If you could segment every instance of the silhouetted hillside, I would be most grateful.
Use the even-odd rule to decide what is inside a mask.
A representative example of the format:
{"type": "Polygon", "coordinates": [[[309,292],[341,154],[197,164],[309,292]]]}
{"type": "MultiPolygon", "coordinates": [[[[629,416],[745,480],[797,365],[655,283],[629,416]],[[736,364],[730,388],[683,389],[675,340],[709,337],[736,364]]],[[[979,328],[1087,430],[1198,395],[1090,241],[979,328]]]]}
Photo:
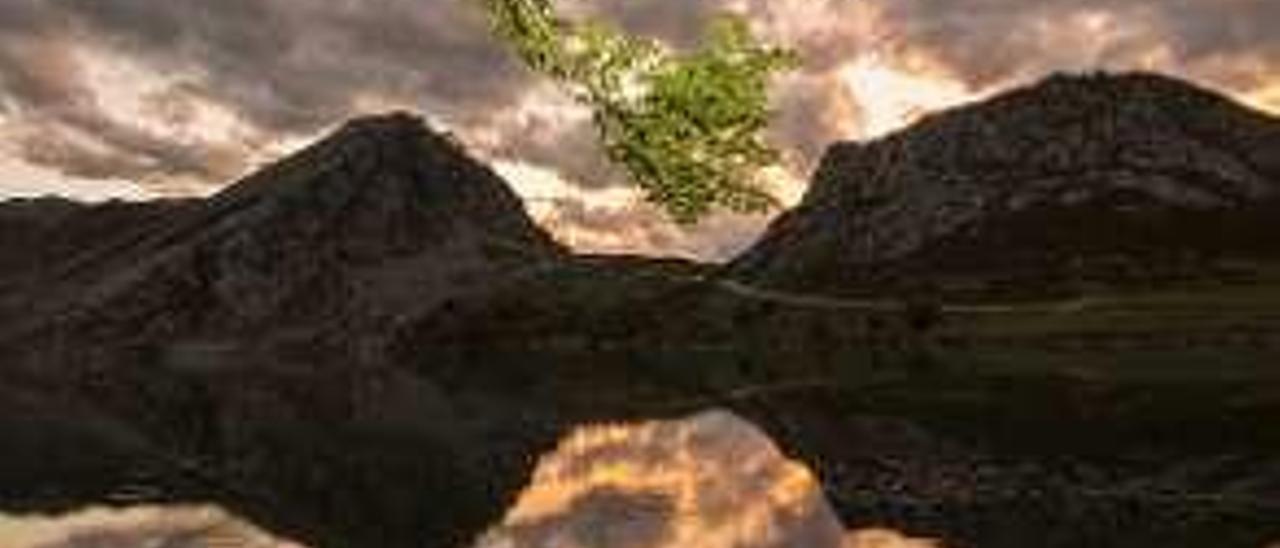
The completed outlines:
{"type": "Polygon", "coordinates": [[[463,547],[500,517],[533,472],[536,457],[581,423],[660,419],[720,406],[759,424],[791,455],[812,467],[841,518],[852,526],[892,526],[963,548],[1259,546],[1279,536],[1280,437],[1271,425],[1280,409],[1280,278],[1277,121],[1184,83],[1149,75],[1057,78],[972,106],[936,115],[884,141],[833,146],[802,205],[778,220],[761,243],[727,267],[643,257],[573,256],[533,223],[508,185],[451,139],[402,114],[354,120],[320,142],[204,200],[88,206],[56,200],[6,202],[0,214],[0,511],[49,511],[99,503],[217,503],[281,535],[328,547],[463,547]],[[1077,289],[1086,297],[1024,303],[971,301],[1020,283],[1037,296],[1077,289]],[[898,293],[932,285],[947,290],[938,301],[898,293]]]}
{"type": "Polygon", "coordinates": [[[843,143],[830,147],[801,206],[777,219],[761,242],[734,262],[734,274],[767,285],[847,293],[889,287],[905,288],[933,285],[985,286],[996,292],[1014,285],[1066,289],[1084,283],[1148,282],[1214,273],[1235,263],[1280,259],[1280,241],[1270,235],[1280,232],[1280,121],[1185,82],[1150,74],[1057,76],[984,102],[936,114],[895,135],[867,143],[843,143]]]}
{"type": "MultiPolygon", "coordinates": [[[[0,386],[8,409],[0,426],[10,437],[0,468],[12,472],[0,497],[20,506],[104,500],[123,485],[149,484],[155,500],[192,497],[219,500],[289,530],[302,529],[323,545],[397,545],[410,528],[447,544],[501,515],[502,505],[490,502],[491,490],[512,491],[523,481],[518,473],[504,475],[484,465],[488,454],[502,454],[501,436],[485,415],[508,417],[502,406],[469,416],[482,435],[457,424],[449,398],[432,381],[388,364],[382,350],[395,322],[469,293],[483,293],[567,258],[566,252],[528,218],[519,199],[505,182],[452,141],[407,114],[354,120],[316,144],[206,199],[186,202],[85,206],[58,201],[19,201],[0,205],[0,223],[14,226],[1,258],[17,268],[0,303],[0,346],[5,357],[0,386]],[[429,492],[448,500],[449,512],[404,516],[401,524],[385,520],[429,492]]],[[[495,428],[541,439],[539,432],[496,421],[495,428]]]]}

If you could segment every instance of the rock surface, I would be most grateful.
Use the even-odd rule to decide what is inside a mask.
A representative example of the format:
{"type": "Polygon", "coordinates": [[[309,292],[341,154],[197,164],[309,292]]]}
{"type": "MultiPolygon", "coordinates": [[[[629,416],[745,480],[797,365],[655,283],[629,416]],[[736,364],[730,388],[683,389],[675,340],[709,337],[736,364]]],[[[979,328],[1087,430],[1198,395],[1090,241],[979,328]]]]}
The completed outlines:
{"type": "Polygon", "coordinates": [[[59,329],[76,329],[84,323],[113,329],[99,335],[115,345],[128,340],[175,339],[186,333],[256,333],[288,327],[313,327],[335,319],[351,322],[386,319],[413,307],[429,307],[442,298],[500,278],[507,269],[562,255],[562,250],[527,217],[517,196],[492,171],[468,157],[457,143],[431,131],[410,115],[400,114],[354,121],[319,143],[244,180],[209,199],[182,207],[137,205],[90,208],[63,215],[76,218],[31,229],[71,239],[77,249],[33,281],[25,302],[13,303],[7,316],[57,317],[59,329]],[[78,240],[61,225],[106,224],[96,218],[125,217],[78,240]]]}
{"type": "Polygon", "coordinates": [[[735,261],[733,274],[762,284],[834,292],[934,281],[949,277],[1087,280],[1111,275],[1125,261],[1152,278],[1174,271],[1206,267],[1216,259],[1280,255],[1280,246],[1274,237],[1280,205],[1280,121],[1187,83],[1151,74],[1057,76],[979,104],[932,115],[905,131],[868,143],[839,143],[829,149],[802,204],[776,221],[760,242],[735,261]]]}
{"type": "Polygon", "coordinates": [[[502,437],[554,437],[554,431],[526,430],[503,402],[456,401],[435,380],[387,363],[384,348],[400,317],[421,315],[463,295],[486,292],[568,258],[565,251],[529,219],[509,185],[451,140],[409,115],[396,114],[353,121],[318,143],[202,201],[84,206],[55,201],[13,202],[0,207],[0,222],[16,226],[2,258],[17,268],[0,300],[0,347],[6,356],[0,387],[7,412],[0,422],[18,441],[3,455],[4,500],[10,508],[61,508],[72,501],[132,500],[129,485],[148,485],[142,499],[219,501],[290,532],[301,528],[308,538],[346,539],[324,545],[393,546],[422,534],[448,546],[501,514],[490,488],[506,493],[522,483],[521,471],[501,473],[488,464],[494,454],[520,464],[522,457],[505,453],[502,437]],[[417,496],[447,492],[450,509],[429,514],[417,496]],[[363,509],[357,513],[345,508],[354,498],[363,509]],[[422,508],[424,516],[396,514],[422,508]]]}

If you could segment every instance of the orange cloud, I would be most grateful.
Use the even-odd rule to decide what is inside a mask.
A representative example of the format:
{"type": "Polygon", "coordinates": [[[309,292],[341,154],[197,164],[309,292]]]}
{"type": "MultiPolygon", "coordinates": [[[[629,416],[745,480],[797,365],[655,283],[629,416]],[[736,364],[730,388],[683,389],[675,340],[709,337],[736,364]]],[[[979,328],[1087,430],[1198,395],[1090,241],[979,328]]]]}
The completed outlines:
{"type": "Polygon", "coordinates": [[[565,438],[553,452],[540,459],[531,482],[502,521],[481,538],[476,548],[574,547],[669,548],[693,546],[711,548],[804,546],[810,548],[937,548],[937,544],[884,531],[845,532],[812,473],[801,464],[787,459],[760,429],[725,411],[710,411],[681,420],[582,427],[565,438]]]}

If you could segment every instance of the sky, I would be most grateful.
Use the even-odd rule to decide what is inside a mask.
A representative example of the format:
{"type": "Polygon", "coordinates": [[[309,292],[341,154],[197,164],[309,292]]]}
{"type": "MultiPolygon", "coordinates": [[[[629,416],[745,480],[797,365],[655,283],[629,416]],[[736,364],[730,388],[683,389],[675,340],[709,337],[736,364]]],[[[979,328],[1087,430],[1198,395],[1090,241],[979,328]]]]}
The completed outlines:
{"type": "MultiPolygon", "coordinates": [[[[771,217],[718,214],[695,227],[679,229],[642,201],[597,150],[587,114],[547,81],[523,69],[488,33],[474,0],[0,0],[0,198],[54,194],[89,200],[207,195],[323,134],[350,117],[396,109],[419,111],[435,128],[452,132],[511,181],[535,217],[566,243],[584,251],[631,252],[723,259],[751,242],[771,217]]],[[[785,152],[785,162],[769,177],[783,202],[795,202],[823,149],[833,141],[873,138],[906,126],[925,113],[970,102],[1058,71],[1153,70],[1188,78],[1264,110],[1280,114],[1280,1],[1263,0],[558,0],[571,13],[600,17],[681,48],[694,43],[706,18],[725,10],[744,14],[765,39],[800,51],[803,67],[777,80],[771,140],[785,152]]]]}

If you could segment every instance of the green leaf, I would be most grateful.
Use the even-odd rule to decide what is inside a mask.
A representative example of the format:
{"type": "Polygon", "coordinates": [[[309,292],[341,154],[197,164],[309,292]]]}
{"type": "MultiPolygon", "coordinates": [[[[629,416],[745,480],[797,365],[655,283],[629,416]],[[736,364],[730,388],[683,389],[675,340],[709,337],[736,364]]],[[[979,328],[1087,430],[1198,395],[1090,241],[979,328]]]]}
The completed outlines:
{"type": "Polygon", "coordinates": [[[596,129],[610,159],[624,168],[649,201],[660,206],[678,223],[694,223],[717,208],[748,212],[776,207],[775,199],[765,190],[761,176],[762,170],[777,163],[781,155],[762,137],[770,117],[768,88],[772,76],[794,67],[798,60],[794,52],[757,43],[745,19],[727,14],[713,20],[701,45],[690,52],[673,52],[651,39],[629,36],[600,21],[571,22],[559,18],[550,0],[483,0],[493,30],[527,66],[562,83],[575,99],[591,108],[596,129]]]}

